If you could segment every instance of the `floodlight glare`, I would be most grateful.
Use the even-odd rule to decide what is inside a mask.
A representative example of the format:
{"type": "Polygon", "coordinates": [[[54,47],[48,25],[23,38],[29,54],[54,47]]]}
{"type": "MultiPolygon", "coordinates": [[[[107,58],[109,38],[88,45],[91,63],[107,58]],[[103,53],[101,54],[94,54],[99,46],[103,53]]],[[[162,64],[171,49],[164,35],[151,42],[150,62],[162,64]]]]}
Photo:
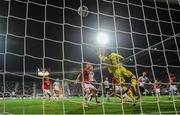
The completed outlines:
{"type": "Polygon", "coordinates": [[[50,72],[49,74],[49,71],[41,69],[38,69],[37,71],[37,75],[39,76],[46,77],[44,76],[49,76],[50,72]]]}
{"type": "Polygon", "coordinates": [[[108,35],[106,33],[100,32],[102,33],[98,33],[97,38],[97,40],[100,45],[104,45],[107,44],[108,40],[108,35]]]}

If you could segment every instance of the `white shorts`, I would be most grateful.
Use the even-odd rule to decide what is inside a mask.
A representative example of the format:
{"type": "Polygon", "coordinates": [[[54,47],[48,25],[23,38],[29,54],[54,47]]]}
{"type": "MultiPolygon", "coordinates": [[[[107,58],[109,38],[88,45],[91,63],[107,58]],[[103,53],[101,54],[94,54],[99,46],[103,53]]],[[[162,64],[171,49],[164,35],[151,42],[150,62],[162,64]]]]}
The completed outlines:
{"type": "Polygon", "coordinates": [[[83,83],[83,88],[86,89],[96,89],[92,84],[88,83],[83,83]]]}
{"type": "Polygon", "coordinates": [[[120,87],[119,86],[115,86],[115,91],[120,91],[120,87]]]}
{"type": "Polygon", "coordinates": [[[160,92],[160,88],[156,88],[155,91],[156,94],[159,94],[160,92]]]}
{"type": "Polygon", "coordinates": [[[170,85],[170,87],[169,91],[173,92],[177,91],[177,89],[176,85],[170,85]]]}
{"type": "Polygon", "coordinates": [[[122,90],[120,86],[115,86],[115,91],[117,92],[121,92],[122,90]]]}
{"type": "Polygon", "coordinates": [[[122,98],[127,98],[130,102],[131,99],[126,93],[122,95],[122,98]]]}
{"type": "Polygon", "coordinates": [[[44,89],[44,95],[51,94],[50,90],[44,89]]]}
{"type": "Polygon", "coordinates": [[[58,86],[56,86],[55,85],[54,90],[59,91],[60,91],[60,87],[58,86]]]}

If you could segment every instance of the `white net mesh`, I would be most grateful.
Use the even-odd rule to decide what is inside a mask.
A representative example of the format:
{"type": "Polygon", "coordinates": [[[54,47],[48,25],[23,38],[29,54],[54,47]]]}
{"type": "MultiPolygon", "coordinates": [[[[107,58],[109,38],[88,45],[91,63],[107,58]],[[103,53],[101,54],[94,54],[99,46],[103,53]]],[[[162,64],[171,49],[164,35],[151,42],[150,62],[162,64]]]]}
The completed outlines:
{"type": "MultiPolygon", "coordinates": [[[[179,92],[180,66],[180,4],[179,0],[0,0],[0,100],[0,113],[27,114],[118,114],[180,114],[180,103],[178,93],[179,92]],[[109,73],[107,67],[108,65],[100,61],[96,53],[97,48],[103,55],[108,50],[121,54],[124,58],[123,60],[124,66],[134,74],[138,79],[145,71],[150,82],[146,82],[144,88],[143,95],[137,102],[136,106],[132,106],[132,101],[123,102],[122,92],[119,93],[120,99],[117,94],[112,95],[114,87],[112,84],[112,74],[109,73]],[[96,87],[101,104],[96,104],[93,96],[87,109],[82,105],[85,93],[83,90],[81,80],[76,84],[76,78],[83,69],[86,63],[90,63],[93,65],[95,78],[97,82],[93,84],[96,87]],[[50,72],[50,79],[52,85],[58,77],[61,89],[61,96],[57,99],[54,97],[49,101],[44,94],[42,85],[44,81],[43,77],[37,76],[37,68],[46,69],[50,72]],[[108,34],[109,38],[109,42],[106,46],[100,47],[96,40],[96,36],[98,32],[104,32],[108,34]],[[106,77],[109,78],[111,92],[109,95],[109,101],[107,101],[107,94],[104,83],[106,77]],[[160,81],[160,97],[154,85],[155,80],[160,81]],[[172,76],[176,76],[176,83],[171,84],[169,80],[172,76]]],[[[129,79],[126,82],[128,89],[131,84],[129,79]]],[[[53,89],[50,89],[51,93],[53,93],[53,89]]]]}

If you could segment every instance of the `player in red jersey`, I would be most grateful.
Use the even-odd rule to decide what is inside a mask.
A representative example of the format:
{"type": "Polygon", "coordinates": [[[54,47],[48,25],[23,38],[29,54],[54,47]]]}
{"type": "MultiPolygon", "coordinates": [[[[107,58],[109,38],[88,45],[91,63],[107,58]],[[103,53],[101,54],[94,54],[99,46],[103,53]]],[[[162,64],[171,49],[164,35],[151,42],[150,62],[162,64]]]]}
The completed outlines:
{"type": "Polygon", "coordinates": [[[110,94],[121,98],[122,92],[122,90],[119,84],[119,80],[115,77],[112,77],[112,80],[113,92],[114,93],[110,94]]]}
{"type": "Polygon", "coordinates": [[[169,79],[169,85],[170,83],[169,90],[169,101],[171,98],[171,96],[175,94],[178,95],[177,88],[177,80],[175,75],[171,75],[169,79]]]}
{"type": "MultiPolygon", "coordinates": [[[[93,68],[94,67],[90,64],[87,64],[85,68],[84,67],[83,72],[79,73],[76,79],[76,84],[79,80],[81,76],[82,77],[82,81],[83,81],[82,87],[84,92],[84,100],[85,100],[83,105],[84,107],[88,107],[88,104],[90,100],[92,95],[96,95],[97,90],[90,82],[91,75],[93,68]]],[[[97,98],[96,96],[96,102],[99,103],[98,99],[97,98]]]]}
{"type": "Polygon", "coordinates": [[[160,88],[161,86],[159,81],[157,80],[155,80],[154,85],[153,83],[154,87],[156,96],[158,96],[159,98],[160,94],[160,88]]]}
{"type": "Polygon", "coordinates": [[[122,89],[120,88],[118,79],[116,77],[112,77],[112,83],[114,90],[116,94],[119,93],[123,92],[122,91],[122,89]]]}
{"type": "Polygon", "coordinates": [[[45,77],[44,83],[42,89],[43,89],[43,93],[46,98],[47,96],[50,101],[51,95],[50,89],[51,85],[51,80],[50,82],[49,77],[45,77]]]}

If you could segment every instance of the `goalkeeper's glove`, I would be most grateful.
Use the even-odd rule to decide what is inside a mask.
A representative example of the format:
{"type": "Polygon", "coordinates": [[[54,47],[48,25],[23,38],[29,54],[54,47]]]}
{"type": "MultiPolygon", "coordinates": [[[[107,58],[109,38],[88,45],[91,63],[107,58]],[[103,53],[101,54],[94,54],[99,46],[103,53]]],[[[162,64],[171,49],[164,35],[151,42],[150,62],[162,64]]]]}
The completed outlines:
{"type": "Polygon", "coordinates": [[[76,84],[80,81],[78,80],[76,80],[75,83],[76,84]]]}

